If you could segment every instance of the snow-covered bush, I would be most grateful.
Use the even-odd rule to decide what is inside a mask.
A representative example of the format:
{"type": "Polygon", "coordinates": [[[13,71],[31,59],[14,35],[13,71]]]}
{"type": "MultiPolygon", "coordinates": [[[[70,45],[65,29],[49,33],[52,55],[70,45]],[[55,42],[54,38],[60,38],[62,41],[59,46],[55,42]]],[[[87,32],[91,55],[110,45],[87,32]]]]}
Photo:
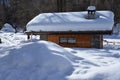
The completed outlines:
{"type": "Polygon", "coordinates": [[[114,26],[113,31],[114,34],[119,34],[120,32],[120,23],[118,23],[114,26]]]}
{"type": "Polygon", "coordinates": [[[2,27],[1,31],[8,32],[15,32],[15,30],[10,24],[6,23],[5,25],[4,23],[3,29],[2,27]]]}

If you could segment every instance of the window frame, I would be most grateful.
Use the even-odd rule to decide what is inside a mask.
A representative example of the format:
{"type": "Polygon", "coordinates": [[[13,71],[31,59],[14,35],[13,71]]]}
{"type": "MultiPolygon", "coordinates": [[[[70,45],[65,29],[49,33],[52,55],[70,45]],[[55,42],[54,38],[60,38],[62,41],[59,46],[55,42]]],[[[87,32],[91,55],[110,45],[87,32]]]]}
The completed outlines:
{"type": "Polygon", "coordinates": [[[76,42],[76,38],[71,37],[69,38],[68,39],[68,44],[75,44],[76,42]],[[71,39],[71,40],[70,41],[70,39],[71,39]],[[72,42],[72,40],[73,40],[73,41],[72,42]]]}
{"type": "Polygon", "coordinates": [[[63,37],[60,37],[59,39],[59,43],[63,44],[68,43],[68,42],[67,38],[63,37]],[[66,39],[66,41],[61,41],[62,39],[66,39]]]}
{"type": "Polygon", "coordinates": [[[74,37],[59,37],[59,43],[62,44],[76,44],[77,42],[76,38],[74,37]],[[61,41],[61,39],[66,39],[66,41],[64,42],[61,41]],[[68,40],[73,39],[74,41],[75,42],[71,42],[68,40]]]}

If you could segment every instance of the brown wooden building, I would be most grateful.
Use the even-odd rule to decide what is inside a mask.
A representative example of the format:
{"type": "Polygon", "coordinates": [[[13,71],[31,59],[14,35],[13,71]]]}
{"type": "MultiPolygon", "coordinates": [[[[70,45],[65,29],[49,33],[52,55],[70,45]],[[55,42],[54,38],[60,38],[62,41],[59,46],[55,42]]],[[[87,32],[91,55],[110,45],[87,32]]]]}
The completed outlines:
{"type": "Polygon", "coordinates": [[[103,48],[103,35],[105,34],[109,34],[113,33],[111,31],[101,32],[103,31],[99,32],[100,31],[92,32],[36,32],[32,31],[30,32],[26,32],[27,36],[28,34],[28,39],[31,39],[32,37],[32,35],[40,35],[40,40],[44,40],[54,42],[60,45],[60,46],[67,47],[73,47],[88,48],[103,48]]]}
{"type": "Polygon", "coordinates": [[[67,47],[73,47],[90,48],[103,48],[103,35],[110,34],[112,34],[112,30],[114,22],[114,14],[110,11],[96,11],[94,6],[92,6],[88,8],[90,10],[83,12],[72,12],[54,13],[44,13],[37,16],[27,24],[26,28],[27,28],[26,34],[28,35],[28,39],[31,39],[31,36],[34,35],[40,35],[40,40],[42,40],[51,41],[56,43],[62,46],[67,47]]]}

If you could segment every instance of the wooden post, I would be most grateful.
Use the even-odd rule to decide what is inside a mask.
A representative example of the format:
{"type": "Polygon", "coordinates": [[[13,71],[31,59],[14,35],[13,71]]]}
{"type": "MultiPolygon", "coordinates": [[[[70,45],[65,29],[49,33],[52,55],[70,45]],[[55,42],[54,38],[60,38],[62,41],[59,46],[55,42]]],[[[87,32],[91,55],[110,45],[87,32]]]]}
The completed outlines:
{"type": "Polygon", "coordinates": [[[103,35],[100,35],[100,48],[103,48],[103,35]]]}
{"type": "Polygon", "coordinates": [[[39,36],[39,40],[41,40],[40,35],[39,36]]]}
{"type": "Polygon", "coordinates": [[[32,39],[33,33],[31,33],[31,41],[32,39]]]}
{"type": "Polygon", "coordinates": [[[0,39],[0,43],[2,43],[1,38],[0,39]]]}
{"type": "Polygon", "coordinates": [[[27,34],[27,38],[29,41],[30,37],[30,36],[31,35],[27,34]]]}
{"type": "Polygon", "coordinates": [[[115,45],[115,42],[113,42],[113,45],[115,45]]]}

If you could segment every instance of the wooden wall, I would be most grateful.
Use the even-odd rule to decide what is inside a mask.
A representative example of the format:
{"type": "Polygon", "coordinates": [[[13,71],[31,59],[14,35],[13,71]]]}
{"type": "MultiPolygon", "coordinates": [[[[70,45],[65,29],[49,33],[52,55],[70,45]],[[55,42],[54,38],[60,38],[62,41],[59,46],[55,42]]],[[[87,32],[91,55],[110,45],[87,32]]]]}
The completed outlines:
{"type": "Polygon", "coordinates": [[[103,36],[101,35],[92,35],[91,38],[92,39],[91,42],[91,47],[94,48],[103,48],[103,36]]]}
{"type": "Polygon", "coordinates": [[[40,35],[40,40],[50,41],[56,43],[61,46],[66,47],[73,47],[88,48],[103,48],[103,35],[97,34],[41,34],[41,35],[38,33],[33,33],[35,34],[32,33],[28,33],[30,34],[26,34],[28,35],[28,39],[31,39],[32,37],[32,35],[40,35]],[[63,38],[68,39],[66,41],[68,42],[62,42],[61,44],[61,38],[63,38]],[[70,42],[71,39],[73,39],[73,43],[70,42]]]}
{"type": "Polygon", "coordinates": [[[103,35],[101,34],[43,34],[32,32],[31,33],[27,33],[28,39],[32,39],[32,35],[40,35],[40,40],[50,41],[56,43],[61,46],[66,47],[73,47],[88,48],[103,48],[103,35]],[[61,42],[62,41],[64,42],[61,42]]]}
{"type": "Polygon", "coordinates": [[[91,35],[84,34],[82,35],[78,35],[71,34],[67,35],[48,35],[48,41],[54,42],[62,46],[67,47],[77,47],[86,48],[90,48],[91,46],[91,35]],[[76,39],[76,43],[60,43],[60,38],[75,38],[76,39]]]}

